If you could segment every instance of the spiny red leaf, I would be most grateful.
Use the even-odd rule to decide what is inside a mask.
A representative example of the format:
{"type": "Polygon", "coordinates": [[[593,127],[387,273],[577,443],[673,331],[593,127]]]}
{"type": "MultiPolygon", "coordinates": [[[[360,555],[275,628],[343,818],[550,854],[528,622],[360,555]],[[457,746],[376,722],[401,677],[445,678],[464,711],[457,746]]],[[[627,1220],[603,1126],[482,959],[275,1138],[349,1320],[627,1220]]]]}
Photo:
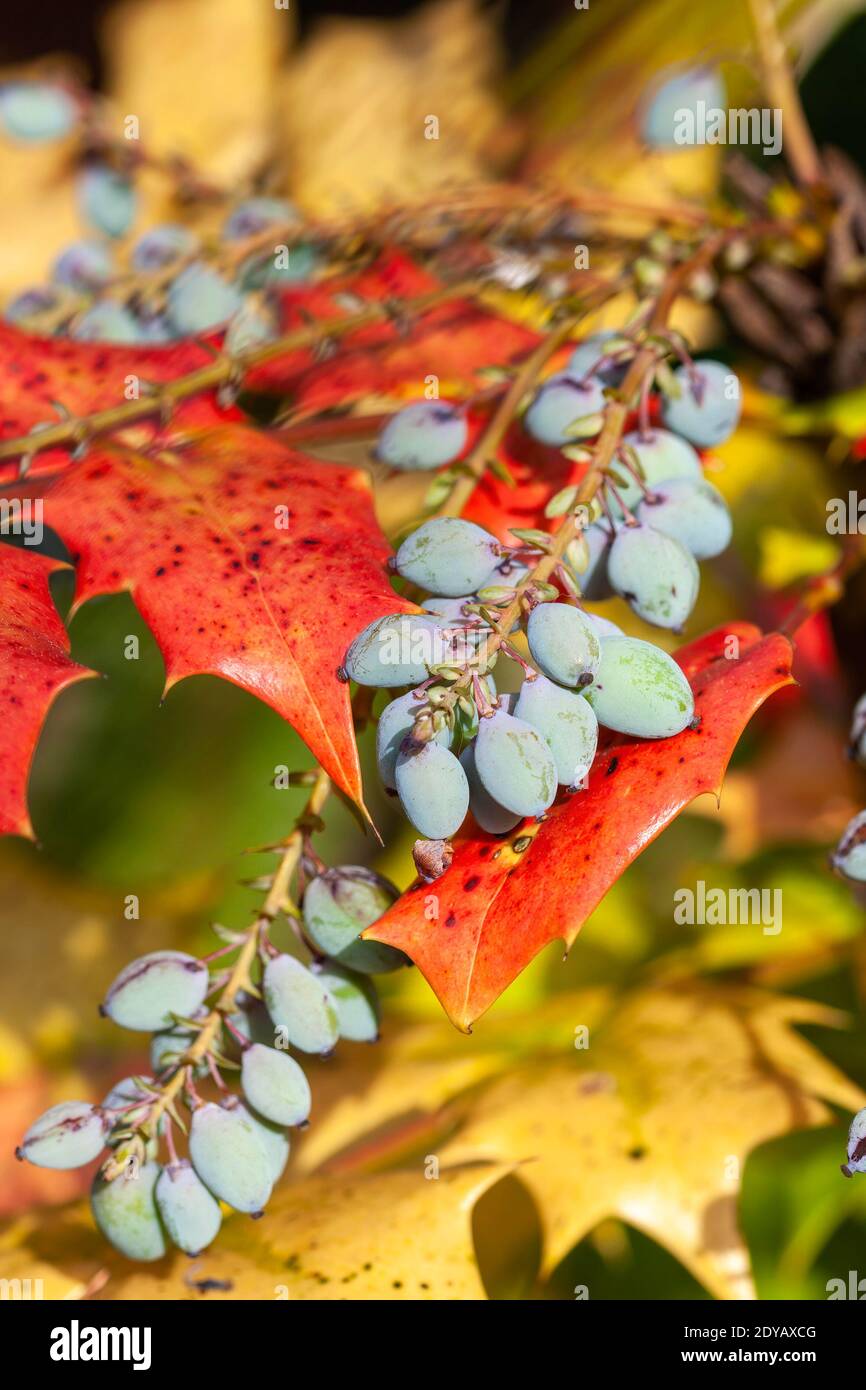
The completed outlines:
{"type": "Polygon", "coordinates": [[[63,537],[77,565],[77,604],[97,594],[128,588],[164,655],[169,686],[185,676],[204,672],[222,676],[258,696],[290,722],[339,787],[362,806],[361,780],[347,685],[336,676],[352,637],[377,616],[415,609],[392,591],[385,566],[390,551],[375,522],[366,473],[321,462],[290,450],[260,431],[232,426],[196,434],[182,451],[150,458],[110,444],[66,472],[47,494],[45,520],[63,537]],[[289,508],[288,530],[276,525],[279,507],[289,508]]]}
{"type": "Polygon", "coordinates": [[[32,837],[33,832],[25,801],[28,775],[39,733],[49,708],[58,693],[73,682],[95,674],[70,660],[68,635],[51,598],[48,581],[51,574],[63,566],[62,562],[5,544],[0,551],[0,770],[0,834],[16,834],[32,837]]]}
{"type": "MultiPolygon", "coordinates": [[[[14,326],[0,321],[0,439],[11,439],[28,433],[35,424],[60,423],[62,416],[54,406],[59,404],[74,418],[124,403],[129,377],[135,377],[142,383],[171,381],[212,361],[212,354],[193,340],[166,347],[116,346],[59,338],[40,338],[22,332],[14,326]]],[[[202,427],[237,417],[237,411],[226,412],[218,407],[213,393],[204,393],[180,404],[173,418],[174,426],[202,427]]],[[[68,461],[69,449],[50,449],[36,455],[32,468],[34,475],[54,473],[68,461]]],[[[0,483],[18,477],[18,460],[0,461],[0,483]]]]}
{"type": "Polygon", "coordinates": [[[457,844],[451,867],[435,883],[414,885],[364,936],[402,948],[419,967],[455,1025],[467,1030],[546,944],[558,938],[570,945],[585,920],[636,856],[699,794],[719,791],[726,766],[746,722],[770,694],[791,682],[792,644],[781,634],[762,635],[751,625],[737,624],[711,632],[676,654],[693,687],[701,726],[664,741],[619,740],[606,745],[595,760],[587,790],[562,796],[540,824],[530,820],[500,839],[473,829],[457,844]],[[739,641],[739,657],[728,659],[730,638],[739,641]]]}
{"type": "MultiPolygon", "coordinates": [[[[479,368],[516,362],[531,352],[539,338],[530,330],[464,299],[455,299],[413,318],[405,333],[400,325],[386,321],[367,327],[338,342],[333,355],[321,361],[306,347],[268,362],[251,372],[247,382],[252,390],[290,394],[296,415],[306,415],[337,407],[344,408],[366,396],[423,396],[426,376],[433,372],[441,381],[443,389],[469,391],[479,383],[479,368]]],[[[399,251],[389,251],[369,268],[357,274],[331,279],[314,286],[286,289],[282,296],[284,333],[307,323],[357,313],[366,305],[417,297],[442,288],[438,281],[399,251]]]]}

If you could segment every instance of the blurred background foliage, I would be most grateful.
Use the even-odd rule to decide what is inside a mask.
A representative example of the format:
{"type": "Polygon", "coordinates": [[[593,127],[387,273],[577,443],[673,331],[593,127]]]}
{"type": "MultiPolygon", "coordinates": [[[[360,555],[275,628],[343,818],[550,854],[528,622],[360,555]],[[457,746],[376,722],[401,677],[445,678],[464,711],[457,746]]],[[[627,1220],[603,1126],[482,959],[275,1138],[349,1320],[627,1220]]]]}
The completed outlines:
{"type": "MultiPolygon", "coordinates": [[[[684,58],[717,56],[743,102],[757,90],[745,3],[605,0],[578,14],[555,0],[489,6],[446,0],[425,6],[293,3],[290,14],[230,0],[82,1],[21,10],[0,38],[0,59],[6,70],[71,53],[84,78],[102,85],[160,149],[178,148],[227,183],[276,154],[281,188],[317,216],[475,175],[531,175],[578,187],[587,182],[645,196],[712,194],[719,178],[719,150],[645,158],[634,135],[634,107],[655,70],[684,58]],[[429,160],[418,160],[418,112],[443,115],[443,137],[429,160]]],[[[157,648],[127,594],[92,601],[71,619],[73,658],[105,675],[67,690],[51,711],[34,766],[29,797],[39,844],[0,843],[2,940],[0,1051],[0,1202],[11,1215],[79,1192],[78,1176],[24,1171],[10,1158],[15,1139],[40,1107],[73,1092],[98,1096],[111,1079],[147,1065],[94,1011],[105,985],[129,957],[162,944],[212,950],[209,921],[245,924],[259,897],[239,881],[264,871],[270,861],[243,851],[284,835],[305,793],[274,788],[275,769],[309,765],[305,748],[276,714],[230,685],[205,677],[184,681],[162,702],[163,668],[157,648]],[[139,660],[124,656],[129,634],[140,640],[139,660]],[[127,915],[130,894],[138,896],[140,918],[127,915]]],[[[866,967],[861,902],[827,870],[826,852],[864,798],[864,775],[844,760],[848,711],[866,682],[862,581],[837,611],[808,625],[798,658],[799,689],[777,696],[750,727],[733,762],[719,809],[707,799],[695,805],[629,869],[585,927],[566,962],[554,947],[537,959],[467,1039],[453,1034],[416,970],[384,979],[386,1016],[437,1028],[441,1053],[459,1073],[498,1028],[512,1031],[517,1057],[535,1016],[561,994],[598,987],[618,995],[649,980],[677,988],[691,977],[790,992],[840,1011],[838,1023],[801,1023],[800,1032],[857,1087],[866,1087],[866,967]],[[672,918],[673,893],[702,879],[713,886],[782,889],[784,928],[770,937],[757,926],[678,926],[672,918]]],[[[836,549],[824,526],[826,499],[857,485],[856,468],[823,438],[792,439],[780,434],[753,375],[744,426],[708,465],[735,512],[735,545],[708,568],[692,635],[734,615],[772,626],[790,601],[791,586],[832,564],[836,549]]],[[[827,1281],[859,1267],[866,1236],[866,1183],[840,1179],[847,1113],[837,1104],[836,1123],[762,1143],[745,1164],[739,1210],[759,1297],[825,1298],[827,1281]]],[[[659,1243],[619,1220],[605,1219],[541,1280],[539,1211],[519,1171],[486,1191],[476,1204],[473,1231],[484,1286],[492,1296],[572,1298],[582,1284],[593,1298],[708,1298],[709,1292],[659,1243]]],[[[852,3],[784,5],[801,59],[802,92],[819,141],[835,142],[866,170],[866,16],[852,3]]],[[[5,295],[42,276],[57,249],[79,233],[61,149],[32,154],[0,145],[0,181],[15,180],[16,196],[0,205],[0,289],[5,295]]],[[[410,836],[371,776],[366,782],[386,848],[378,851],[345,807],[336,805],[316,846],[327,862],[372,863],[404,887],[412,878],[410,836]]],[[[331,1084],[317,1067],[315,1122],[339,1105],[338,1088],[365,1087],[378,1064],[341,1043],[348,1056],[331,1084]]],[[[164,188],[153,185],[138,226],[165,214],[164,188]]],[[[720,323],[708,312],[694,325],[703,342],[718,342],[720,323]]],[[[54,592],[63,613],[71,600],[70,576],[60,575],[54,592]]],[[[638,632],[615,601],[601,610],[638,632]]],[[[372,763],[370,730],[360,740],[366,768],[372,763]]],[[[382,523],[396,522],[381,496],[382,523]]]]}

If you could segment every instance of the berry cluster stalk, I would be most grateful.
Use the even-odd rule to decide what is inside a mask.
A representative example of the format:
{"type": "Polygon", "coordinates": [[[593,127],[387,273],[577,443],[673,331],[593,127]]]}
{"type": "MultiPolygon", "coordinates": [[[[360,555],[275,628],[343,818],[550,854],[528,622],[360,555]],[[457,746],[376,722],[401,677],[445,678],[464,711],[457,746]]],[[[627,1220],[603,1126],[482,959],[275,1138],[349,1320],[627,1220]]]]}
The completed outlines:
{"type": "Polygon", "coordinates": [[[525,395],[532,387],[547,361],[574,332],[586,314],[624,287],[620,282],[599,287],[597,293],[587,297],[579,312],[566,318],[547,335],[524,362],[462,466],[466,474],[457,480],[449,496],[436,515],[459,516],[494,457],[525,395]]]}
{"type": "MultiPolygon", "coordinates": [[[[503,644],[520,614],[523,595],[531,585],[546,582],[556,568],[570,543],[579,536],[583,526],[583,509],[595,496],[616,453],[631,406],[631,402],[658,361],[658,347],[648,345],[639,348],[620,387],[605,408],[603,425],[593,452],[592,462],[579,487],[571,516],[565,519],[556,532],[550,548],[516,587],[514,597],[500,615],[495,629],[486,646],[487,661],[503,644]]],[[[691,257],[681,262],[672,269],[661,289],[647,323],[647,333],[650,337],[666,327],[674,303],[696,273],[710,264],[728,242],[742,235],[741,229],[730,229],[708,237],[691,257]]],[[[464,480],[470,485],[469,496],[477,478],[464,480]]]]}
{"type": "Polygon", "coordinates": [[[248,930],[228,979],[192,1044],[180,1061],[175,1072],[149,1109],[145,1126],[150,1136],[156,1136],[160,1116],[168,1110],[197,1063],[206,1057],[216,1038],[225,1016],[232,1012],[239,992],[251,987],[251,970],[262,937],[283,907],[290,881],[302,854],[305,835],[318,818],[331,791],[331,781],[327,773],[319,769],[308,800],[287,840],[265,901],[256,919],[248,930]]]}

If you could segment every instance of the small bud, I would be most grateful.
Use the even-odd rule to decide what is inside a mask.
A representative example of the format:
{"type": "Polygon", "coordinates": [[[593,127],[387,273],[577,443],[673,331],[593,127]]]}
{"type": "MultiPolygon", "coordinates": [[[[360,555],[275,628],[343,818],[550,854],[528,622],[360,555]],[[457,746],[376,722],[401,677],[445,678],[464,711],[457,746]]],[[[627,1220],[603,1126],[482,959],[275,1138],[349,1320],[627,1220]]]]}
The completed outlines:
{"type": "Polygon", "coordinates": [[[514,596],[515,591],[513,587],[497,585],[492,585],[478,591],[478,597],[480,601],[487,604],[502,605],[509,603],[514,596]]]}
{"type": "Polygon", "coordinates": [[[559,490],[550,500],[545,507],[545,517],[552,518],[566,514],[575,505],[579,488],[575,485],[559,490]]]}
{"type": "Polygon", "coordinates": [[[660,289],[664,282],[667,272],[664,264],[648,257],[638,257],[633,264],[633,272],[640,291],[650,291],[660,289]]]}

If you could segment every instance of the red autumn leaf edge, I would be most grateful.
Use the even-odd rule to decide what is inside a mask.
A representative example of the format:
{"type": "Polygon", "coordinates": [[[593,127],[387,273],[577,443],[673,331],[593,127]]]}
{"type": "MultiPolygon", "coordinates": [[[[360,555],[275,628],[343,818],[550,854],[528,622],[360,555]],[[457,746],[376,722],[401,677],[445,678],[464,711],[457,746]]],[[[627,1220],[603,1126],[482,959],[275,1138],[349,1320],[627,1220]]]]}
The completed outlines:
{"type": "Polygon", "coordinates": [[[27,783],[35,749],[47,712],[58,694],[70,684],[97,674],[70,660],[68,635],[52,600],[48,581],[53,572],[67,567],[61,561],[4,544],[0,569],[0,765],[0,834],[34,835],[27,807],[27,783]]]}
{"type": "Polygon", "coordinates": [[[700,725],[668,740],[640,741],[612,736],[602,742],[585,791],[562,795],[542,822],[526,821],[503,838],[485,834],[473,826],[457,841],[452,865],[434,884],[416,883],[363,936],[403,949],[420,969],[453,1023],[466,1032],[548,942],[560,939],[570,946],[584,922],[632,861],[695,797],[708,792],[719,795],[724,773],[742,731],[756,710],[773,692],[791,683],[792,644],[782,633],[763,635],[751,624],[732,624],[703,636],[674,654],[693,687],[700,725]]]}

